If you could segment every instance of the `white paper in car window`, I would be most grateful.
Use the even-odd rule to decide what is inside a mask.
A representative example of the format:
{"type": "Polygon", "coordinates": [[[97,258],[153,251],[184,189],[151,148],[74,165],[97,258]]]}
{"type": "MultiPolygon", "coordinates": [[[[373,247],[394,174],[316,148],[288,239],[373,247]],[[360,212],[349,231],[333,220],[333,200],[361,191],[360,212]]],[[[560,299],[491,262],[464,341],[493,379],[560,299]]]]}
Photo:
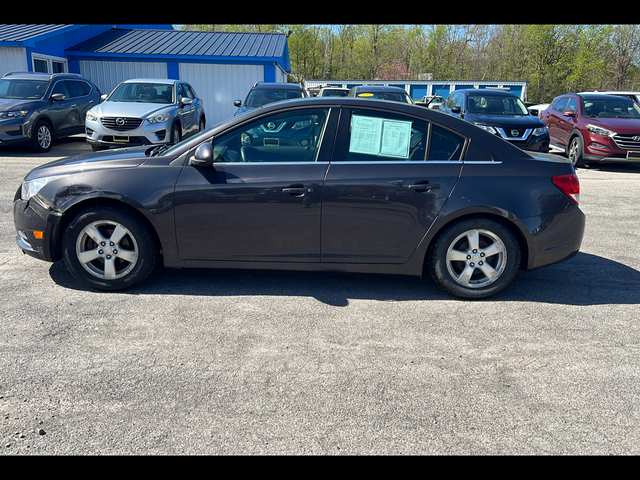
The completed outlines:
{"type": "Polygon", "coordinates": [[[409,151],[412,121],[391,120],[375,117],[353,115],[351,121],[351,132],[349,152],[409,159],[409,151]]]}

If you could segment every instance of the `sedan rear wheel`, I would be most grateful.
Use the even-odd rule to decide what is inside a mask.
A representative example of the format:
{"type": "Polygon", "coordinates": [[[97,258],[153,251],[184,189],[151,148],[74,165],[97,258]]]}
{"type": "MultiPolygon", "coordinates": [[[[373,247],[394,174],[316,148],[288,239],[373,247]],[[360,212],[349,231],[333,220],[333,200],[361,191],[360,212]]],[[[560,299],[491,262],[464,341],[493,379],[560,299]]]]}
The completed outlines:
{"type": "Polygon", "coordinates": [[[479,218],[461,221],[447,228],[437,239],[431,251],[429,262],[430,270],[433,278],[444,290],[458,297],[469,299],[477,299],[486,298],[496,294],[508,286],[515,276],[519,267],[521,254],[518,243],[513,235],[506,227],[492,220],[479,218]]]}
{"type": "Polygon", "coordinates": [[[63,239],[64,260],[66,265],[75,278],[86,285],[99,290],[119,290],[133,286],[143,281],[154,270],[157,260],[157,248],[155,238],[148,228],[124,210],[113,207],[98,207],[79,213],[66,229],[63,239]]]}

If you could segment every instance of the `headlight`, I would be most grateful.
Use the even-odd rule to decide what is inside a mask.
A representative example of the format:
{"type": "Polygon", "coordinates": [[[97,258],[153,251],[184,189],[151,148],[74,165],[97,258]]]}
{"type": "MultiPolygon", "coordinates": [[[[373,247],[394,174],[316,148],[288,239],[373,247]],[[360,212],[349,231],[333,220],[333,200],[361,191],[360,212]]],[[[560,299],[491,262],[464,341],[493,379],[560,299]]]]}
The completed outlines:
{"type": "Polygon", "coordinates": [[[23,181],[21,188],[21,200],[28,200],[35,195],[47,184],[51,182],[64,176],[65,175],[57,175],[59,176],[54,176],[39,178],[27,181],[23,181]]]}
{"type": "Polygon", "coordinates": [[[94,121],[94,122],[98,120],[98,116],[93,113],[92,111],[88,111],[86,114],[86,119],[90,121],[94,121]]]}
{"type": "Polygon", "coordinates": [[[491,126],[479,124],[474,124],[478,127],[483,129],[493,134],[497,134],[497,132],[495,128],[491,126]]]}
{"type": "Polygon", "coordinates": [[[535,129],[534,128],[533,135],[536,135],[534,136],[542,135],[548,132],[548,128],[545,126],[543,127],[539,127],[535,129]]]}
{"type": "Polygon", "coordinates": [[[617,133],[592,124],[586,124],[586,127],[589,132],[600,135],[612,137],[617,133]]]}
{"type": "Polygon", "coordinates": [[[18,110],[16,111],[12,111],[0,112],[0,119],[8,119],[21,118],[25,116],[28,112],[27,110],[18,110]]]}
{"type": "Polygon", "coordinates": [[[170,114],[166,113],[162,114],[158,114],[148,117],[147,120],[148,122],[153,124],[158,123],[162,123],[168,121],[170,118],[170,114]]]}

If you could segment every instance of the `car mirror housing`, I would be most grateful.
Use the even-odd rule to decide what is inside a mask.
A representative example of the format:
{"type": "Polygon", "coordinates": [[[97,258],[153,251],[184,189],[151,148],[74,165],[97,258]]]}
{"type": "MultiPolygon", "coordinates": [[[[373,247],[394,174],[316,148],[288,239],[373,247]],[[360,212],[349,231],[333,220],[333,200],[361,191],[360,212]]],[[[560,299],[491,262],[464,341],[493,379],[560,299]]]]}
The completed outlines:
{"type": "Polygon", "coordinates": [[[462,112],[461,107],[457,106],[454,106],[451,108],[451,112],[457,114],[461,114],[462,112]]]}
{"type": "Polygon", "coordinates": [[[191,166],[209,166],[213,165],[213,149],[211,143],[206,142],[197,147],[194,155],[189,162],[191,166]]]}
{"type": "Polygon", "coordinates": [[[574,110],[568,110],[564,112],[563,115],[567,117],[572,117],[576,116],[576,114],[574,110]]]}
{"type": "Polygon", "coordinates": [[[64,101],[66,98],[67,97],[63,94],[59,93],[54,93],[56,94],[51,95],[50,99],[53,101],[59,102],[60,101],[64,101]]]}
{"type": "Polygon", "coordinates": [[[180,100],[181,105],[185,106],[186,105],[191,105],[192,103],[192,99],[183,97],[181,97],[180,100]]]}
{"type": "Polygon", "coordinates": [[[242,101],[238,100],[235,100],[233,103],[235,107],[241,107],[242,105],[242,101]]]}

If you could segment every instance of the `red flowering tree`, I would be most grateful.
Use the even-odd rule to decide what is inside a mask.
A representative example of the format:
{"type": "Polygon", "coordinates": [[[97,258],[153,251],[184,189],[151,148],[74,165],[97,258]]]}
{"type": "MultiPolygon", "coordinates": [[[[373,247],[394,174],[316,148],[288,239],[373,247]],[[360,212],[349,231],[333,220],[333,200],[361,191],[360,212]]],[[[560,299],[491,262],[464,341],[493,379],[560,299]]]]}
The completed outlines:
{"type": "Polygon", "coordinates": [[[402,60],[395,60],[390,63],[387,62],[377,67],[375,73],[375,80],[409,80],[411,76],[409,69],[405,65],[402,60]]]}

